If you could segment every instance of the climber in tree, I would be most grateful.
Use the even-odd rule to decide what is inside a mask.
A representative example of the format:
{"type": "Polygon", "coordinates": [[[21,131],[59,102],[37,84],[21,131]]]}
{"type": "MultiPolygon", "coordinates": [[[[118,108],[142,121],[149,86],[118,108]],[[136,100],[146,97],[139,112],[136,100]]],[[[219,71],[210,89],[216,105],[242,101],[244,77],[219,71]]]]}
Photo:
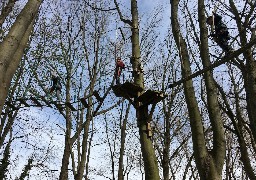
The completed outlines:
{"type": "Polygon", "coordinates": [[[213,37],[216,43],[227,53],[231,51],[232,49],[230,45],[228,44],[228,40],[230,40],[229,32],[228,31],[227,26],[223,23],[222,18],[221,16],[215,13],[213,13],[213,16],[209,16],[206,21],[207,23],[208,24],[212,26],[214,25],[215,33],[211,33],[210,36],[211,37],[213,37]]]}
{"type": "Polygon", "coordinates": [[[52,72],[51,70],[52,82],[52,86],[50,90],[51,95],[55,89],[56,92],[57,99],[60,103],[61,98],[60,96],[61,90],[61,86],[60,79],[56,71],[54,69],[52,72]]]}
{"type": "Polygon", "coordinates": [[[120,76],[123,68],[124,69],[125,68],[125,64],[124,63],[119,56],[116,61],[115,76],[116,81],[116,85],[120,85],[120,76]]]}

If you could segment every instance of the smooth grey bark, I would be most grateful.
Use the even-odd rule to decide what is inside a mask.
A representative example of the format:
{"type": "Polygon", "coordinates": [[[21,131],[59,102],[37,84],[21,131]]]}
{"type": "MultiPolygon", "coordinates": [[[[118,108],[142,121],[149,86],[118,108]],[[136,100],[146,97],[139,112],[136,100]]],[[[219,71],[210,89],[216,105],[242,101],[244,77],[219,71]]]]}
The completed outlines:
{"type": "MultiPolygon", "coordinates": [[[[124,172],[123,174],[124,169],[123,166],[125,146],[126,130],[126,126],[127,122],[130,109],[131,104],[129,103],[127,108],[126,111],[125,117],[122,124],[121,123],[122,117],[121,115],[120,118],[121,134],[121,145],[119,153],[118,172],[118,180],[124,180],[124,172]]],[[[120,114],[122,115],[122,113],[120,114]]]]}
{"type": "Polygon", "coordinates": [[[39,8],[43,0],[29,0],[23,9],[17,17],[9,32],[0,45],[0,102],[0,112],[2,112],[3,106],[9,90],[11,80],[15,72],[22,57],[25,48],[28,42],[29,37],[33,28],[33,25],[39,8]]]}
{"type": "MultiPolygon", "coordinates": [[[[144,163],[145,177],[146,180],[158,180],[160,179],[158,166],[157,160],[152,142],[148,136],[147,137],[146,126],[147,122],[150,121],[148,111],[148,106],[145,106],[141,108],[138,107],[143,104],[136,102],[137,109],[136,110],[137,117],[137,121],[139,129],[141,148],[144,163]]],[[[132,55],[133,57],[132,64],[134,76],[134,83],[144,89],[144,80],[143,73],[141,67],[140,53],[139,34],[139,29],[137,2],[136,0],[131,0],[132,25],[132,55]]],[[[139,92],[138,97],[140,94],[139,92]]]]}
{"type": "MultiPolygon", "coordinates": [[[[213,132],[213,148],[211,152],[207,150],[202,122],[202,118],[199,109],[195,94],[195,91],[191,80],[185,81],[183,85],[184,89],[187,106],[189,113],[190,122],[192,134],[193,147],[195,160],[196,164],[201,180],[221,180],[221,174],[225,157],[225,142],[223,125],[221,121],[220,110],[218,105],[216,89],[211,72],[206,72],[204,76],[206,87],[207,97],[207,101],[209,116],[213,132]]],[[[189,57],[186,42],[182,36],[179,25],[177,12],[178,10],[179,0],[171,0],[171,13],[172,29],[175,41],[179,50],[181,62],[182,76],[183,78],[191,75],[191,71],[189,57]]],[[[198,10],[200,30],[200,38],[201,42],[200,47],[200,53],[204,67],[209,66],[210,64],[208,52],[207,31],[205,23],[204,2],[199,0],[198,3],[198,10]]]]}

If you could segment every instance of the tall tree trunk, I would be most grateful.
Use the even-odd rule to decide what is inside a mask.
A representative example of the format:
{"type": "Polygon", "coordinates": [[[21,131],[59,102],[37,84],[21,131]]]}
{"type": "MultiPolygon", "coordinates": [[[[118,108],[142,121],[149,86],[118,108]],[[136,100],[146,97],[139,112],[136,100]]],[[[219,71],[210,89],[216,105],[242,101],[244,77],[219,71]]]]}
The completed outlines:
{"type": "MultiPolygon", "coordinates": [[[[61,171],[59,177],[60,180],[68,180],[68,172],[69,160],[72,150],[71,151],[72,146],[71,139],[71,130],[72,126],[71,121],[72,123],[71,111],[70,109],[66,107],[66,118],[65,116],[66,124],[65,140],[65,144],[64,151],[62,160],[61,171]]],[[[67,74],[66,91],[66,102],[70,102],[71,99],[70,94],[70,89],[71,79],[69,71],[67,74]]]]}
{"type": "MultiPolygon", "coordinates": [[[[250,128],[251,128],[254,139],[255,141],[256,139],[256,110],[255,112],[256,106],[256,62],[252,54],[252,49],[250,48],[243,52],[244,57],[246,61],[245,68],[246,69],[241,69],[244,80],[244,85],[246,93],[247,108],[249,120],[250,120],[250,128]]],[[[247,25],[249,26],[247,21],[245,20],[244,24],[241,19],[240,15],[233,1],[234,0],[229,0],[232,11],[235,16],[236,22],[238,29],[240,37],[242,47],[246,45],[247,43],[247,33],[246,29],[247,25]]],[[[252,41],[254,37],[255,38],[256,37],[252,36],[252,41]]],[[[251,14],[247,15],[250,16],[250,15],[251,14]]]]}
{"type": "MultiPolygon", "coordinates": [[[[148,138],[146,130],[146,125],[149,120],[148,110],[148,106],[145,106],[141,108],[138,107],[142,104],[138,102],[136,102],[136,106],[137,106],[136,110],[138,127],[139,127],[140,140],[142,153],[144,163],[145,177],[146,180],[158,180],[160,179],[158,166],[157,159],[156,157],[154,148],[151,140],[148,138]]],[[[132,54],[133,58],[132,63],[134,79],[134,83],[139,86],[143,88],[144,88],[144,80],[141,63],[140,56],[139,32],[138,21],[138,16],[137,1],[135,0],[131,0],[132,25],[132,54]]],[[[139,92],[138,97],[140,94],[139,92]]]]}
{"type": "Polygon", "coordinates": [[[11,80],[15,72],[22,57],[23,53],[28,41],[33,25],[35,17],[42,2],[42,0],[29,0],[23,9],[17,17],[8,34],[0,44],[0,77],[0,112],[2,112],[3,106],[9,90],[11,80]]]}
{"type": "MultiPolygon", "coordinates": [[[[216,88],[213,82],[213,78],[211,73],[206,73],[204,77],[206,82],[207,99],[209,116],[211,123],[213,131],[213,148],[212,152],[207,150],[202,122],[202,118],[199,109],[195,94],[194,88],[191,80],[184,82],[184,89],[187,106],[189,113],[192,135],[193,147],[196,165],[201,179],[204,180],[220,180],[225,156],[225,145],[224,132],[223,125],[221,121],[220,112],[217,99],[216,88]]],[[[186,43],[184,39],[181,34],[177,16],[179,0],[171,0],[171,11],[172,29],[174,36],[175,41],[179,49],[181,62],[182,76],[183,78],[191,75],[191,71],[188,52],[186,43]]],[[[201,56],[203,61],[203,65],[206,66],[209,64],[208,48],[207,39],[207,30],[205,33],[205,20],[203,0],[198,2],[200,27],[201,31],[200,35],[201,39],[201,56]]]]}
{"type": "MultiPolygon", "coordinates": [[[[92,117],[89,115],[88,114],[91,114],[90,107],[87,112],[86,124],[85,122],[85,124],[83,137],[82,144],[82,149],[81,160],[79,164],[78,163],[77,174],[75,176],[75,180],[82,180],[82,179],[84,175],[85,166],[87,154],[88,144],[89,128],[92,117]]],[[[87,175],[86,176],[87,178],[87,175]]]]}
{"type": "MultiPolygon", "coordinates": [[[[240,160],[241,160],[244,166],[244,170],[246,173],[250,178],[251,179],[256,179],[256,177],[252,166],[251,165],[251,160],[250,160],[247,147],[243,133],[243,123],[244,121],[241,108],[240,105],[239,94],[239,90],[236,84],[234,77],[231,77],[231,78],[234,88],[235,99],[236,115],[234,114],[230,105],[229,104],[223,89],[218,85],[219,90],[222,95],[226,109],[226,114],[228,115],[232,122],[239,145],[241,156],[240,160]],[[237,120],[239,122],[236,122],[236,118],[237,120]]],[[[228,164],[228,162],[225,163],[228,164]]],[[[230,173],[229,176],[230,178],[230,173]]]]}
{"type": "MultiPolygon", "coordinates": [[[[126,110],[126,114],[122,125],[120,123],[121,129],[121,144],[119,156],[119,161],[118,176],[118,180],[124,180],[123,167],[123,161],[125,146],[126,130],[126,126],[128,118],[128,116],[130,109],[130,104],[131,106],[130,102],[126,110]]],[[[122,120],[122,117],[121,118],[122,120]]]]}
{"type": "MultiPolygon", "coordinates": [[[[170,132],[170,112],[166,112],[165,123],[164,141],[163,154],[162,160],[163,172],[163,178],[164,180],[168,180],[170,179],[169,174],[170,166],[169,168],[170,154],[170,145],[171,141],[170,132]]],[[[167,105],[170,106],[170,104],[167,105]]]]}
{"type": "Polygon", "coordinates": [[[4,22],[6,18],[12,10],[14,6],[14,4],[15,4],[17,0],[9,0],[8,4],[2,9],[0,17],[0,27],[2,27],[2,25],[4,22]]]}
{"type": "MultiPolygon", "coordinates": [[[[223,120],[221,116],[221,109],[220,109],[218,101],[217,88],[215,84],[215,81],[213,77],[213,72],[211,71],[207,71],[204,75],[207,97],[208,111],[213,133],[213,148],[211,153],[213,160],[214,166],[213,170],[217,172],[216,173],[212,178],[217,179],[221,179],[222,177],[222,171],[224,163],[225,157],[226,145],[224,131],[223,120]]],[[[200,42],[201,40],[200,49],[200,53],[202,60],[203,66],[204,68],[211,65],[208,46],[208,33],[206,25],[205,9],[204,0],[199,0],[198,3],[198,15],[200,30],[200,42]]]]}
{"type": "MultiPolygon", "coordinates": [[[[89,97],[88,100],[88,107],[86,116],[86,120],[83,130],[84,128],[82,143],[82,149],[81,160],[77,168],[77,174],[75,175],[75,179],[78,180],[83,180],[86,162],[87,159],[87,167],[90,159],[86,158],[90,156],[88,154],[87,156],[88,146],[89,128],[90,124],[93,119],[93,101],[92,97],[89,97]]],[[[92,73],[90,76],[90,87],[89,94],[93,94],[97,79],[97,68],[100,61],[99,56],[100,42],[101,36],[101,32],[96,28],[97,26],[98,21],[96,19],[95,22],[95,37],[94,41],[95,49],[95,59],[92,73]]],[[[86,174],[85,176],[86,180],[88,178],[88,174],[86,174]]]]}

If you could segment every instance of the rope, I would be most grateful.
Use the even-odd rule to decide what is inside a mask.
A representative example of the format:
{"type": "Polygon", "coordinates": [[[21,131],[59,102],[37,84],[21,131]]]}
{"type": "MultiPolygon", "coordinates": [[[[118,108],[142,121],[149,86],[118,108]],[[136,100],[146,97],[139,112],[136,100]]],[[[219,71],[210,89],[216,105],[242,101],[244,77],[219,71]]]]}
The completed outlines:
{"type": "Polygon", "coordinates": [[[237,57],[247,49],[252,47],[252,46],[256,44],[256,39],[254,40],[253,40],[248,43],[243,47],[233,52],[228,56],[226,56],[220,60],[215,62],[209,66],[204,68],[205,69],[200,70],[197,72],[191,75],[181,79],[182,80],[177,81],[172,84],[171,84],[167,87],[171,88],[175,87],[189,80],[193,79],[193,78],[198,76],[209,70],[211,70],[216,67],[217,67],[222,64],[229,61],[229,60],[233,60],[236,56],[237,57]]]}

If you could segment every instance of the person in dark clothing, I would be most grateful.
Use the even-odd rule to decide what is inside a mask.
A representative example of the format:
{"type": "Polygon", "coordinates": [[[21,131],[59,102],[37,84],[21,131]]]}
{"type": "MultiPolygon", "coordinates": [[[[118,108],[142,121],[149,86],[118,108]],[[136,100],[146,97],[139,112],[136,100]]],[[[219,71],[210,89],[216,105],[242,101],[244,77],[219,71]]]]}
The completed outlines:
{"type": "Polygon", "coordinates": [[[124,63],[119,56],[116,61],[115,76],[117,86],[118,85],[120,85],[120,76],[123,68],[124,69],[125,68],[125,64],[124,63]]]}
{"type": "Polygon", "coordinates": [[[59,102],[60,102],[61,98],[60,96],[61,90],[61,85],[59,76],[58,76],[56,71],[52,71],[51,73],[52,77],[52,86],[50,90],[51,95],[55,89],[56,93],[56,95],[59,102]]]}
{"type": "Polygon", "coordinates": [[[207,19],[207,24],[212,25],[214,25],[215,29],[215,33],[210,34],[210,36],[214,38],[215,42],[227,53],[231,51],[232,49],[228,42],[230,39],[229,33],[226,25],[223,23],[222,18],[221,16],[215,13],[213,13],[213,16],[209,16],[207,19]]]}

